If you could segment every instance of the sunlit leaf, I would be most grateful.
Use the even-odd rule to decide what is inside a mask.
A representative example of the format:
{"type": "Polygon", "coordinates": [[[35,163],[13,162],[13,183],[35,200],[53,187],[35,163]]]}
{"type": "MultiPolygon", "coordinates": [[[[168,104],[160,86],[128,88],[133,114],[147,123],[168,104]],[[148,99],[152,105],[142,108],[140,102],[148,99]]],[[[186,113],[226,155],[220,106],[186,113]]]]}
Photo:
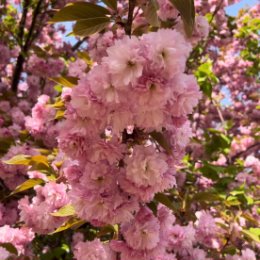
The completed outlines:
{"type": "Polygon", "coordinates": [[[56,120],[63,119],[65,114],[65,111],[61,110],[58,110],[56,113],[55,118],[56,120]]]}
{"type": "Polygon", "coordinates": [[[62,100],[58,100],[53,104],[49,106],[55,108],[57,109],[62,108],[64,108],[64,102],[62,100]]]}
{"type": "Polygon", "coordinates": [[[75,21],[86,20],[100,17],[104,17],[110,13],[107,9],[101,6],[86,2],[78,2],[74,3],[71,3],[66,6],[56,13],[50,22],[58,22],[75,21]]]}
{"type": "Polygon", "coordinates": [[[54,77],[49,79],[63,86],[71,88],[78,84],[78,78],[69,76],[63,76],[59,77],[54,77]]]}
{"type": "Polygon", "coordinates": [[[102,30],[106,28],[110,21],[110,19],[106,17],[97,17],[93,18],[77,21],[73,29],[73,31],[76,35],[83,36],[87,36],[93,34],[102,30]]]}
{"type": "Polygon", "coordinates": [[[29,179],[25,181],[25,182],[18,186],[16,188],[11,194],[12,195],[25,191],[32,188],[37,185],[43,184],[45,182],[41,179],[37,178],[32,178],[34,179],[29,179]]]}
{"type": "Polygon", "coordinates": [[[21,154],[20,154],[18,155],[17,155],[8,160],[4,161],[4,163],[12,165],[29,165],[31,160],[30,161],[30,156],[21,154]]]}
{"type": "Polygon", "coordinates": [[[67,221],[61,226],[54,231],[55,232],[53,232],[49,234],[54,234],[60,232],[61,232],[70,228],[72,228],[72,229],[76,227],[77,227],[77,228],[85,223],[86,223],[86,221],[77,219],[76,218],[72,218],[67,221]]]}
{"type": "Polygon", "coordinates": [[[50,214],[53,216],[60,217],[64,217],[71,216],[75,215],[75,211],[74,207],[70,204],[69,204],[67,205],[66,205],[58,210],[58,211],[50,214]]]}
{"type": "Polygon", "coordinates": [[[260,228],[250,228],[249,230],[245,230],[245,229],[241,231],[242,233],[252,240],[258,243],[260,243],[260,228]]]}
{"type": "Polygon", "coordinates": [[[49,163],[47,157],[43,155],[36,155],[31,157],[31,162],[38,164],[41,164],[47,167],[49,167],[49,163]]]}

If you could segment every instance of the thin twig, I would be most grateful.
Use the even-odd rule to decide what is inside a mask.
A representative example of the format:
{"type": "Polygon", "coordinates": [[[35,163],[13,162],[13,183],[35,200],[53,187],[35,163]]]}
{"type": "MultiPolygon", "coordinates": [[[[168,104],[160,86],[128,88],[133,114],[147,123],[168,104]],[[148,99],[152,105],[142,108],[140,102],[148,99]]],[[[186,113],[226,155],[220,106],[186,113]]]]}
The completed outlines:
{"type": "Polygon", "coordinates": [[[224,3],[224,0],[221,0],[217,7],[215,9],[212,16],[210,21],[209,22],[210,25],[213,21],[213,20],[217,13],[220,9],[221,8],[223,3],[224,3]]]}
{"type": "Polygon", "coordinates": [[[258,143],[255,143],[247,148],[247,149],[238,153],[233,156],[232,155],[231,161],[230,159],[231,164],[235,162],[236,159],[242,156],[244,156],[251,152],[253,148],[257,148],[257,146],[259,150],[260,146],[260,142],[256,142],[258,143]]]}
{"type": "Polygon", "coordinates": [[[84,38],[80,40],[72,46],[72,51],[74,51],[78,50],[83,43],[88,39],[88,36],[84,37],[84,38]]]}

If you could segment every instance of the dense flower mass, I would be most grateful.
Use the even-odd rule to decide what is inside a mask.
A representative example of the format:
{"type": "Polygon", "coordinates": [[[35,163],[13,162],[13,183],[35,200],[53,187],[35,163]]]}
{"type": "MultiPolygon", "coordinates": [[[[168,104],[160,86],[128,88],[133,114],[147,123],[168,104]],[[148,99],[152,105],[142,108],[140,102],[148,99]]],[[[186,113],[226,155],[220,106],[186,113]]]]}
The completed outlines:
{"type": "Polygon", "coordinates": [[[53,182],[48,182],[44,187],[38,186],[35,187],[36,195],[37,196],[32,199],[32,203],[27,196],[20,200],[18,207],[20,210],[20,219],[26,223],[26,225],[32,227],[35,232],[44,234],[53,231],[62,224],[66,220],[63,218],[58,218],[50,215],[60,208],[64,206],[68,203],[67,192],[66,194],[67,186],[64,184],[57,184],[53,182]]]}
{"type": "Polygon", "coordinates": [[[259,60],[260,4],[240,11],[236,18],[231,16],[227,7],[238,0],[209,1],[137,0],[96,1],[52,0],[45,1],[27,0],[7,0],[0,3],[0,260],[238,260],[258,260],[260,256],[259,203],[260,170],[259,147],[259,60]]]}
{"type": "MultiPolygon", "coordinates": [[[[107,55],[79,83],[71,92],[71,99],[68,105],[66,117],[60,128],[59,143],[61,150],[74,160],[78,161],[78,167],[72,165],[66,169],[71,187],[69,195],[71,201],[80,217],[92,223],[105,223],[109,224],[124,223],[132,219],[139,207],[138,202],[150,202],[156,194],[176,185],[175,174],[175,165],[178,161],[172,162],[171,158],[166,151],[158,150],[155,140],[149,135],[153,131],[160,131],[164,128],[175,139],[177,153],[181,153],[187,142],[183,139],[179,139],[175,134],[186,124],[186,117],[197,103],[201,95],[194,76],[184,74],[185,63],[191,48],[182,35],[174,30],[161,29],[157,32],[147,34],[140,38],[126,36],[107,49],[107,55]],[[120,134],[130,127],[132,132],[138,131],[142,134],[139,145],[127,145],[120,134]],[[178,117],[183,118],[182,123],[178,125],[174,124],[178,117]],[[108,87],[111,91],[113,96],[109,98],[108,87]],[[132,92],[130,96],[126,96],[128,92],[132,92]],[[124,53],[120,52],[124,46],[124,53]],[[180,86],[178,82],[183,82],[180,86]]],[[[192,133],[186,130],[186,134],[192,133]]],[[[186,135],[186,140],[190,137],[186,135]]]]}

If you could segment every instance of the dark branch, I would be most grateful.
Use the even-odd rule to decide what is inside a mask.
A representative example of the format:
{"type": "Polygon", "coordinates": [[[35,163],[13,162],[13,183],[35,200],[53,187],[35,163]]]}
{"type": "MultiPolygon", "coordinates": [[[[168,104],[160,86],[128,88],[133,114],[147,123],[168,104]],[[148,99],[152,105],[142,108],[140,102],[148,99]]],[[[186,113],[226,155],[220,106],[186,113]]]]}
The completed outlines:
{"type": "Polygon", "coordinates": [[[81,45],[85,42],[88,37],[84,37],[83,39],[79,40],[76,44],[72,46],[72,51],[75,51],[79,49],[81,45]]]}
{"type": "Polygon", "coordinates": [[[33,34],[36,24],[37,17],[40,13],[40,9],[42,1],[43,0],[39,0],[33,14],[32,22],[30,27],[26,41],[25,46],[26,49],[24,50],[27,52],[31,45],[33,40],[33,34]]]}
{"type": "MultiPolygon", "coordinates": [[[[22,45],[20,53],[17,59],[17,62],[14,70],[12,82],[12,86],[11,87],[14,92],[17,92],[17,90],[21,75],[23,69],[23,65],[25,61],[25,58],[30,47],[32,43],[32,38],[33,32],[35,28],[37,17],[39,14],[42,1],[40,0],[39,0],[33,14],[32,22],[30,27],[29,30],[25,43],[22,45]]],[[[22,43],[23,43],[24,31],[24,30],[29,3],[29,0],[25,0],[24,8],[23,13],[20,24],[20,28],[19,35],[22,43]]]]}
{"type": "Polygon", "coordinates": [[[19,28],[18,35],[17,35],[21,45],[23,44],[24,30],[26,22],[27,17],[28,9],[30,2],[30,0],[25,0],[23,3],[23,11],[19,26],[19,28]]]}
{"type": "Polygon", "coordinates": [[[134,9],[136,5],[136,0],[129,0],[128,18],[126,23],[125,26],[125,33],[130,36],[131,36],[132,30],[133,17],[134,9]]]}
{"type": "Polygon", "coordinates": [[[236,159],[242,156],[245,156],[251,153],[255,148],[259,149],[260,147],[260,143],[258,142],[250,146],[245,150],[238,153],[233,156],[232,157],[230,161],[232,162],[230,163],[234,163],[236,159]]]}

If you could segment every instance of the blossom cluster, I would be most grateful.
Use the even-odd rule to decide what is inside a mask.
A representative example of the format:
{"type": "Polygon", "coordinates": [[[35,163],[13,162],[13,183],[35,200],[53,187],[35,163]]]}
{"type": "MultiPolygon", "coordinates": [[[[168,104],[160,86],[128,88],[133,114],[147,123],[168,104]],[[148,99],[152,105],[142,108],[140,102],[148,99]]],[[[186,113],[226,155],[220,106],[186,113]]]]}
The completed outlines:
{"type": "MultiPolygon", "coordinates": [[[[177,30],[161,29],[156,32],[152,32],[139,37],[131,37],[125,36],[106,49],[106,53],[88,73],[80,78],[78,85],[72,89],[66,111],[66,120],[59,125],[59,148],[72,160],[68,166],[63,169],[72,189],[67,193],[78,216],[96,226],[121,224],[121,230],[125,241],[114,241],[111,245],[112,250],[120,253],[122,259],[156,259],[168,257],[169,236],[174,219],[173,215],[162,206],[158,210],[157,216],[142,203],[149,203],[158,192],[162,192],[176,185],[176,165],[179,163],[191,135],[191,131],[187,117],[198,102],[201,94],[194,76],[185,74],[185,64],[191,49],[190,43],[177,30]],[[170,136],[169,149],[160,148],[160,142],[153,137],[153,133],[162,135],[163,139],[170,136]]],[[[87,251],[90,242],[80,242],[75,249],[77,259],[82,259],[82,254],[87,251]]],[[[95,258],[110,259],[105,257],[110,253],[104,248],[100,248],[99,242],[95,240],[96,249],[95,258]]]]}

